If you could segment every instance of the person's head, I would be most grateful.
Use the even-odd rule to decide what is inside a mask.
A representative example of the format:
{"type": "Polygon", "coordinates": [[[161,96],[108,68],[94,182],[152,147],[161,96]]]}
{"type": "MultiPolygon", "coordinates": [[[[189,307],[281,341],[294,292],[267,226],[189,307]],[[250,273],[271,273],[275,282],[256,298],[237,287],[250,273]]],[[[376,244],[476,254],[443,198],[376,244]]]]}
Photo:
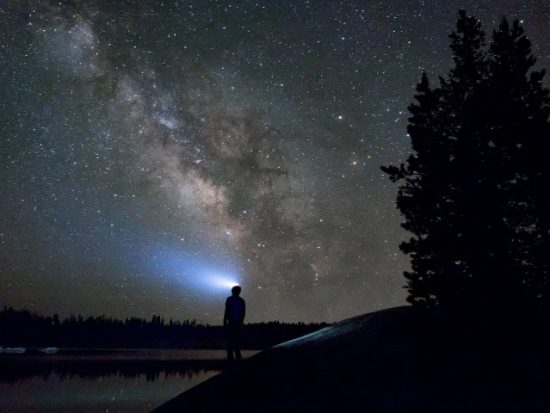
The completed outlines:
{"type": "Polygon", "coordinates": [[[238,286],[234,286],[231,290],[231,291],[234,297],[235,296],[239,296],[239,295],[241,291],[241,287],[237,285],[238,286]]]}

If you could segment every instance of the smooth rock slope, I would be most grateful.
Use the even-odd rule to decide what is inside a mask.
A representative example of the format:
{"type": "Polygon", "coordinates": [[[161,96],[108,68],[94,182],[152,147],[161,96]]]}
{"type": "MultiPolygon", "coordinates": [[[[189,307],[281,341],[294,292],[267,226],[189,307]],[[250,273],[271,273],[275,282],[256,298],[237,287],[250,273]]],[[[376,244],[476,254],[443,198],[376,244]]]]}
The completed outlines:
{"type": "Polygon", "coordinates": [[[505,323],[496,327],[490,322],[451,322],[439,312],[414,309],[410,307],[398,307],[352,318],[308,335],[281,344],[261,353],[191,389],[156,409],[154,413],[183,412],[236,412],[242,413],[253,412],[407,412],[550,412],[550,362],[548,341],[539,334],[534,335],[517,324],[509,326],[505,323]]]}

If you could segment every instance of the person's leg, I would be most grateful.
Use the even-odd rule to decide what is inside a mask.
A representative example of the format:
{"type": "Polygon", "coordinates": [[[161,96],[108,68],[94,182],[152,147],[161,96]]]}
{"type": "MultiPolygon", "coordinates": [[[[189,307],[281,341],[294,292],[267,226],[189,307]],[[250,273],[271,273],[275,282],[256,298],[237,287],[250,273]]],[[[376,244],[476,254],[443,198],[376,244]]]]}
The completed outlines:
{"type": "Polygon", "coordinates": [[[236,359],[238,361],[242,360],[241,359],[240,342],[240,328],[237,328],[235,331],[234,338],[234,342],[233,342],[236,359]]]}
{"type": "Polygon", "coordinates": [[[227,359],[230,361],[234,360],[233,354],[234,350],[234,347],[232,333],[230,328],[227,328],[226,333],[226,339],[227,359]]]}

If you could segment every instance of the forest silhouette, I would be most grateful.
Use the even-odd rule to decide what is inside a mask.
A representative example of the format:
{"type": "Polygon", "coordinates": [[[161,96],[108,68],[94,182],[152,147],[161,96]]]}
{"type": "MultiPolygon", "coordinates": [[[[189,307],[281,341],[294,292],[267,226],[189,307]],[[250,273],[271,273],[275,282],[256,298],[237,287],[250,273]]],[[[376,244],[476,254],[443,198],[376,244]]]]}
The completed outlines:
{"type": "Polygon", "coordinates": [[[401,183],[397,198],[397,206],[405,218],[402,225],[412,236],[399,246],[411,259],[411,268],[406,274],[409,303],[419,306],[434,306],[460,312],[469,311],[478,314],[542,310],[550,306],[550,170],[550,163],[546,161],[550,147],[550,99],[548,89],[543,86],[544,70],[532,70],[536,60],[521,24],[517,20],[510,24],[505,17],[494,32],[488,46],[479,20],[460,10],[455,32],[450,35],[453,66],[434,88],[425,72],[417,87],[416,100],[409,108],[411,115],[408,127],[413,153],[402,165],[382,167],[392,180],[401,183]]]}
{"type": "MultiPolygon", "coordinates": [[[[149,320],[138,318],[129,318],[121,320],[103,316],[92,317],[72,316],[62,319],[56,314],[46,317],[24,310],[15,310],[6,306],[0,313],[0,346],[24,346],[35,347],[46,346],[92,348],[182,348],[205,349],[225,349],[225,333],[223,327],[197,323],[195,320],[178,321],[172,320],[165,321],[161,316],[155,315],[149,320]]],[[[271,322],[246,324],[242,328],[241,343],[243,349],[263,349],[279,343],[311,332],[326,326],[326,323],[289,323],[274,321],[271,322]]]]}

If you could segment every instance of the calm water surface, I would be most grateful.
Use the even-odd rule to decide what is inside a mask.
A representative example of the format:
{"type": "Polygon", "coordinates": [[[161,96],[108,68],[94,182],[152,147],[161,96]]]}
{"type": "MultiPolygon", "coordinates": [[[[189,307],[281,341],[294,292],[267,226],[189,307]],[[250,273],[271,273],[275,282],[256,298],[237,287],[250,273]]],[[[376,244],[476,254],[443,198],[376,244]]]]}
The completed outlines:
{"type": "MultiPolygon", "coordinates": [[[[217,374],[223,369],[225,352],[217,350],[142,350],[93,353],[83,353],[52,355],[26,355],[0,356],[0,413],[68,412],[89,413],[95,412],[108,413],[133,413],[148,412],[193,386],[217,374]]],[[[244,357],[250,357],[254,352],[245,352],[244,357]]]]}

